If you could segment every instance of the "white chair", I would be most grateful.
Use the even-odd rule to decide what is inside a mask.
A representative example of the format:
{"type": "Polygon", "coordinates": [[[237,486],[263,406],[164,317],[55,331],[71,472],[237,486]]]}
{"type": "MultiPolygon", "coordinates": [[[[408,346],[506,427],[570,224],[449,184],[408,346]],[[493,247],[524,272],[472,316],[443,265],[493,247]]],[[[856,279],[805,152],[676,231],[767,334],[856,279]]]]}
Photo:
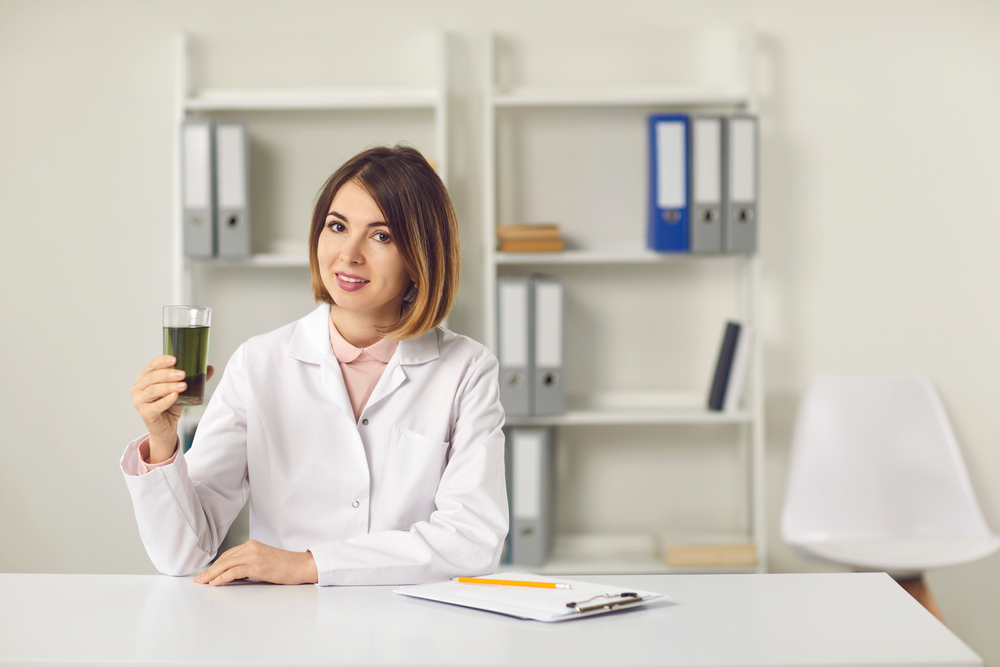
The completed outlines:
{"type": "Polygon", "coordinates": [[[899,580],[921,576],[925,569],[954,565],[985,557],[1000,547],[1000,539],[987,527],[974,495],[955,437],[938,395],[927,377],[915,374],[870,377],[817,376],[809,383],[799,407],[793,439],[781,526],[784,540],[802,553],[865,570],[886,571],[899,580]]]}

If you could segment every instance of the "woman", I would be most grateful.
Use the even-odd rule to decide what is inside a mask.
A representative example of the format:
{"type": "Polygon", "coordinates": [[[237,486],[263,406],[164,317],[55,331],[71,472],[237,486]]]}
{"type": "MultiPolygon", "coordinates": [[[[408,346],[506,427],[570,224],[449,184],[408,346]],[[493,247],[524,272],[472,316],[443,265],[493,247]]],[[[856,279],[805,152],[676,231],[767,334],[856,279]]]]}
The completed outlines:
{"type": "Polygon", "coordinates": [[[171,356],[156,357],[138,376],[131,395],[149,433],[129,444],[121,460],[146,552],[160,572],[177,575],[196,572],[210,562],[236,516],[249,496],[251,540],[224,553],[194,581],[218,585],[243,577],[288,584],[350,585],[419,583],[495,571],[508,526],[497,361],[482,345],[438,326],[451,307],[458,285],[460,257],[456,218],[444,186],[425,159],[411,147],[369,149],[350,160],[327,179],[314,210],[309,243],[313,290],[320,307],[300,320],[244,343],[233,356],[201,420],[193,446],[186,455],[178,450],[177,423],[182,408],[172,406],[185,386],[171,356]]]}

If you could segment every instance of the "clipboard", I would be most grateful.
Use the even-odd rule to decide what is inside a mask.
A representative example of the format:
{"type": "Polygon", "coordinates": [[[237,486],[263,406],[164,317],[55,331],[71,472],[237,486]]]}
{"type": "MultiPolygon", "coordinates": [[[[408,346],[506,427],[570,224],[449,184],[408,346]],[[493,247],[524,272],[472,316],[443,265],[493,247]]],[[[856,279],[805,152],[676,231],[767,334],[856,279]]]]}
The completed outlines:
{"type": "Polygon", "coordinates": [[[623,609],[641,606],[657,600],[670,600],[669,596],[653,592],[538,575],[524,572],[515,572],[487,576],[482,578],[521,581],[533,581],[571,584],[569,589],[535,588],[512,586],[462,583],[451,581],[402,587],[393,590],[398,594],[503,614],[517,618],[549,622],[555,622],[608,613],[623,609]]]}

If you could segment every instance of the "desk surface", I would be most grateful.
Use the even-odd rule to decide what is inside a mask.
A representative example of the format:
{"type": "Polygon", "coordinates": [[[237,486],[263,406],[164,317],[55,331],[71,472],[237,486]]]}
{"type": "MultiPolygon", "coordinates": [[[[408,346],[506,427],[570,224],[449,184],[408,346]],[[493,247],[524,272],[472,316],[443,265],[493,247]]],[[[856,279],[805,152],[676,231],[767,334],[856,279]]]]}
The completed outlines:
{"type": "Polygon", "coordinates": [[[983,665],[982,660],[884,574],[662,575],[581,576],[576,579],[619,584],[668,594],[673,601],[550,625],[393,594],[392,587],[289,587],[247,582],[216,588],[194,584],[190,579],[160,576],[0,574],[0,663],[212,665],[230,664],[431,665],[604,665],[821,666],[983,665]]]}

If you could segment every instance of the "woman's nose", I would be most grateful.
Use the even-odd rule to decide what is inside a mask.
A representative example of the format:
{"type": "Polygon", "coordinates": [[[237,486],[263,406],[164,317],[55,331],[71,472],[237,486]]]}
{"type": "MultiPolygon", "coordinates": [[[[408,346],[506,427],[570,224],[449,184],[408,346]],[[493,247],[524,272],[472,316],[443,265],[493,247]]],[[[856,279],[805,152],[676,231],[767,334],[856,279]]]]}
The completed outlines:
{"type": "Polygon", "coordinates": [[[341,259],[348,263],[359,263],[363,262],[363,255],[361,247],[362,244],[360,240],[349,239],[343,246],[341,249],[341,259]]]}

